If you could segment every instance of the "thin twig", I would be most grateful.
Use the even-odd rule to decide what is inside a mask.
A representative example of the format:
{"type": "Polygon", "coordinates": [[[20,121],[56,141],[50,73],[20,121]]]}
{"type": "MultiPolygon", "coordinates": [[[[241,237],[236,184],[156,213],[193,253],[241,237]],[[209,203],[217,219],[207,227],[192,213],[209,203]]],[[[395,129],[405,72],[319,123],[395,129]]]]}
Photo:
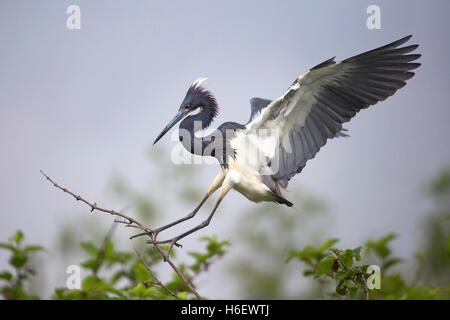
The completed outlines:
{"type": "MultiPolygon", "coordinates": [[[[128,227],[134,227],[140,229],[145,232],[149,237],[152,241],[152,230],[146,227],[138,221],[120,212],[99,207],[96,203],[92,203],[88,201],[79,195],[72,192],[68,189],[60,186],[46,174],[40,169],[41,174],[50,182],[54,185],[53,186],[74,197],[78,201],[80,201],[86,204],[91,208],[91,213],[95,210],[110,214],[111,215],[120,217],[124,219],[124,221],[118,220],[114,220],[114,222],[119,223],[124,223],[128,227]]],[[[162,256],[165,262],[167,262],[180,278],[197,298],[197,299],[201,300],[202,298],[200,294],[196,291],[190,282],[186,278],[178,269],[175,264],[171,261],[169,257],[159,245],[153,242],[153,247],[157,249],[162,256]]]]}
{"type": "Polygon", "coordinates": [[[137,255],[147,270],[150,275],[156,280],[153,282],[152,283],[161,287],[162,288],[171,295],[177,299],[179,299],[179,297],[172,291],[168,288],[158,279],[154,273],[150,268],[139,251],[136,248],[135,251],[137,255]]]}
{"type": "Polygon", "coordinates": [[[99,250],[97,259],[98,261],[98,266],[95,270],[94,273],[97,274],[97,273],[104,261],[105,255],[106,247],[110,240],[114,232],[117,225],[118,224],[113,223],[110,228],[108,232],[103,241],[102,245],[99,250]]]}
{"type": "Polygon", "coordinates": [[[361,275],[361,279],[363,283],[365,294],[365,299],[368,300],[369,300],[369,291],[367,285],[366,280],[363,275],[361,275]]]}
{"type": "Polygon", "coordinates": [[[178,270],[174,264],[170,259],[168,255],[164,252],[159,245],[155,244],[154,245],[154,246],[164,258],[164,259],[172,268],[182,280],[188,287],[191,291],[198,299],[202,299],[202,298],[194,288],[190,282],[190,281],[186,279],[184,275],[178,270]]]}
{"type": "Polygon", "coordinates": [[[111,214],[112,215],[121,217],[124,219],[129,221],[127,221],[123,222],[129,225],[133,224],[135,225],[140,229],[144,231],[149,232],[150,230],[136,220],[121,213],[116,211],[103,208],[99,207],[96,203],[92,203],[86,200],[79,195],[76,194],[72,192],[66,188],[60,186],[41,170],[40,169],[41,174],[57,188],[70,195],[74,197],[77,201],[81,201],[90,206],[92,212],[95,210],[111,214]]]}

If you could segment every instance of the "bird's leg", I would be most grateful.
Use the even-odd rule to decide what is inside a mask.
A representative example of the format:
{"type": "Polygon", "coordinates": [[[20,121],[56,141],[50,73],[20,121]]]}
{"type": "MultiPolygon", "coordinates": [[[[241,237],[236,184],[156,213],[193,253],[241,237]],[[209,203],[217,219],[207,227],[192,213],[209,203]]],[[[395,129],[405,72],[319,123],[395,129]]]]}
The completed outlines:
{"type": "Polygon", "coordinates": [[[178,224],[182,222],[190,219],[194,217],[202,206],[204,204],[211,194],[210,192],[206,193],[202,200],[196,208],[191,212],[187,215],[179,219],[151,231],[153,240],[154,239],[156,239],[157,235],[162,231],[167,229],[178,224]]]}
{"type": "Polygon", "coordinates": [[[178,241],[187,236],[199,230],[208,226],[218,207],[221,202],[230,189],[233,187],[234,183],[231,179],[226,178],[223,182],[219,196],[219,197],[212,211],[206,220],[205,220],[199,225],[173,238],[168,240],[160,241],[148,241],[148,243],[155,244],[171,244],[168,251],[169,255],[174,245],[177,246],[181,246],[178,241]]]}
{"type": "Polygon", "coordinates": [[[155,240],[157,236],[160,232],[178,224],[182,222],[190,219],[194,217],[202,206],[206,201],[222,184],[225,176],[222,170],[215,178],[208,189],[207,193],[205,195],[198,206],[191,212],[187,215],[177,220],[158,228],[145,233],[136,234],[130,238],[134,238],[145,235],[150,234],[153,241],[155,240]]]}

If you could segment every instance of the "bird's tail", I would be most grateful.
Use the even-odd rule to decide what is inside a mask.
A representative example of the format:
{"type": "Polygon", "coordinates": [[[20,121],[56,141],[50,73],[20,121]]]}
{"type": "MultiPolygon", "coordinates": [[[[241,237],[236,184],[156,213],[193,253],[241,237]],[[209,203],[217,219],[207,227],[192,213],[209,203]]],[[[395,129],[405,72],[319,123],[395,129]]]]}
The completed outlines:
{"type": "Polygon", "coordinates": [[[281,201],[279,203],[287,205],[288,207],[292,207],[293,205],[293,203],[284,198],[281,198],[281,201]]]}
{"type": "Polygon", "coordinates": [[[272,194],[275,198],[277,203],[284,204],[288,206],[288,207],[292,207],[293,205],[293,203],[292,203],[283,197],[274,192],[272,192],[272,194]]]}

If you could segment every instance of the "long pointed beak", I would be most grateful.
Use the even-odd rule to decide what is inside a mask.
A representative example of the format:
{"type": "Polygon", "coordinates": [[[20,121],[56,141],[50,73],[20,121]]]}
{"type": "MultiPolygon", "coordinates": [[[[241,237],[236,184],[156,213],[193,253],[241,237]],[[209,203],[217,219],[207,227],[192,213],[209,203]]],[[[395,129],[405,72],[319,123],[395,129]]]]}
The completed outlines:
{"type": "Polygon", "coordinates": [[[179,111],[166,127],[165,127],[157,137],[154,142],[153,145],[157,143],[169,130],[185,116],[185,114],[183,111],[179,111]]]}

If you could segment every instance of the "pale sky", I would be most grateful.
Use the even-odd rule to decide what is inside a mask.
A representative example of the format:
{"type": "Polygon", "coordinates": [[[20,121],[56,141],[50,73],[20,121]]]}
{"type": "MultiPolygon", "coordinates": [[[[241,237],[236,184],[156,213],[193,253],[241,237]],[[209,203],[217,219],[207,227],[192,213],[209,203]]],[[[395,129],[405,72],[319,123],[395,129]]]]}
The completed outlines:
{"type": "MultiPolygon", "coordinates": [[[[429,204],[423,196],[423,184],[437,171],[450,163],[449,138],[449,33],[448,1],[238,1],[105,1],[101,0],[41,1],[3,0],[0,5],[0,122],[1,170],[0,191],[3,208],[0,226],[0,241],[4,241],[15,229],[22,228],[30,241],[50,245],[55,236],[62,213],[82,213],[81,205],[49,187],[39,174],[41,168],[61,182],[106,205],[114,202],[106,196],[106,184],[114,171],[122,172],[134,186],[148,186],[147,175],[157,169],[149,164],[147,152],[156,136],[176,112],[189,84],[198,77],[208,76],[206,86],[215,94],[222,111],[213,126],[226,121],[246,122],[250,114],[249,99],[254,96],[273,99],[279,97],[295,78],[317,64],[333,56],[340,60],[412,34],[409,44],[418,43],[422,65],[406,86],[389,99],[361,112],[347,126],[351,138],[330,141],[305,168],[288,190],[293,190],[300,185],[328,201],[333,220],[330,236],[341,238],[342,245],[356,246],[369,237],[393,231],[400,235],[394,246],[399,254],[409,256],[418,240],[421,219],[429,204]],[[81,30],[68,30],[66,9],[71,3],[81,7],[81,30]],[[381,30],[368,30],[366,8],[377,3],[381,10],[381,30]]],[[[223,213],[203,234],[216,233],[225,238],[229,219],[223,213]]],[[[226,200],[229,209],[256,206],[237,193],[230,193],[226,200]]],[[[217,165],[204,167],[205,175],[194,184],[204,191],[219,169],[217,165]]],[[[156,146],[170,150],[176,143],[166,137],[156,146]]],[[[166,218],[171,220],[185,213],[173,212],[166,218]]],[[[5,255],[0,253],[0,268],[5,265],[5,255]]],[[[171,193],[155,187],[151,192],[171,193]]]]}

